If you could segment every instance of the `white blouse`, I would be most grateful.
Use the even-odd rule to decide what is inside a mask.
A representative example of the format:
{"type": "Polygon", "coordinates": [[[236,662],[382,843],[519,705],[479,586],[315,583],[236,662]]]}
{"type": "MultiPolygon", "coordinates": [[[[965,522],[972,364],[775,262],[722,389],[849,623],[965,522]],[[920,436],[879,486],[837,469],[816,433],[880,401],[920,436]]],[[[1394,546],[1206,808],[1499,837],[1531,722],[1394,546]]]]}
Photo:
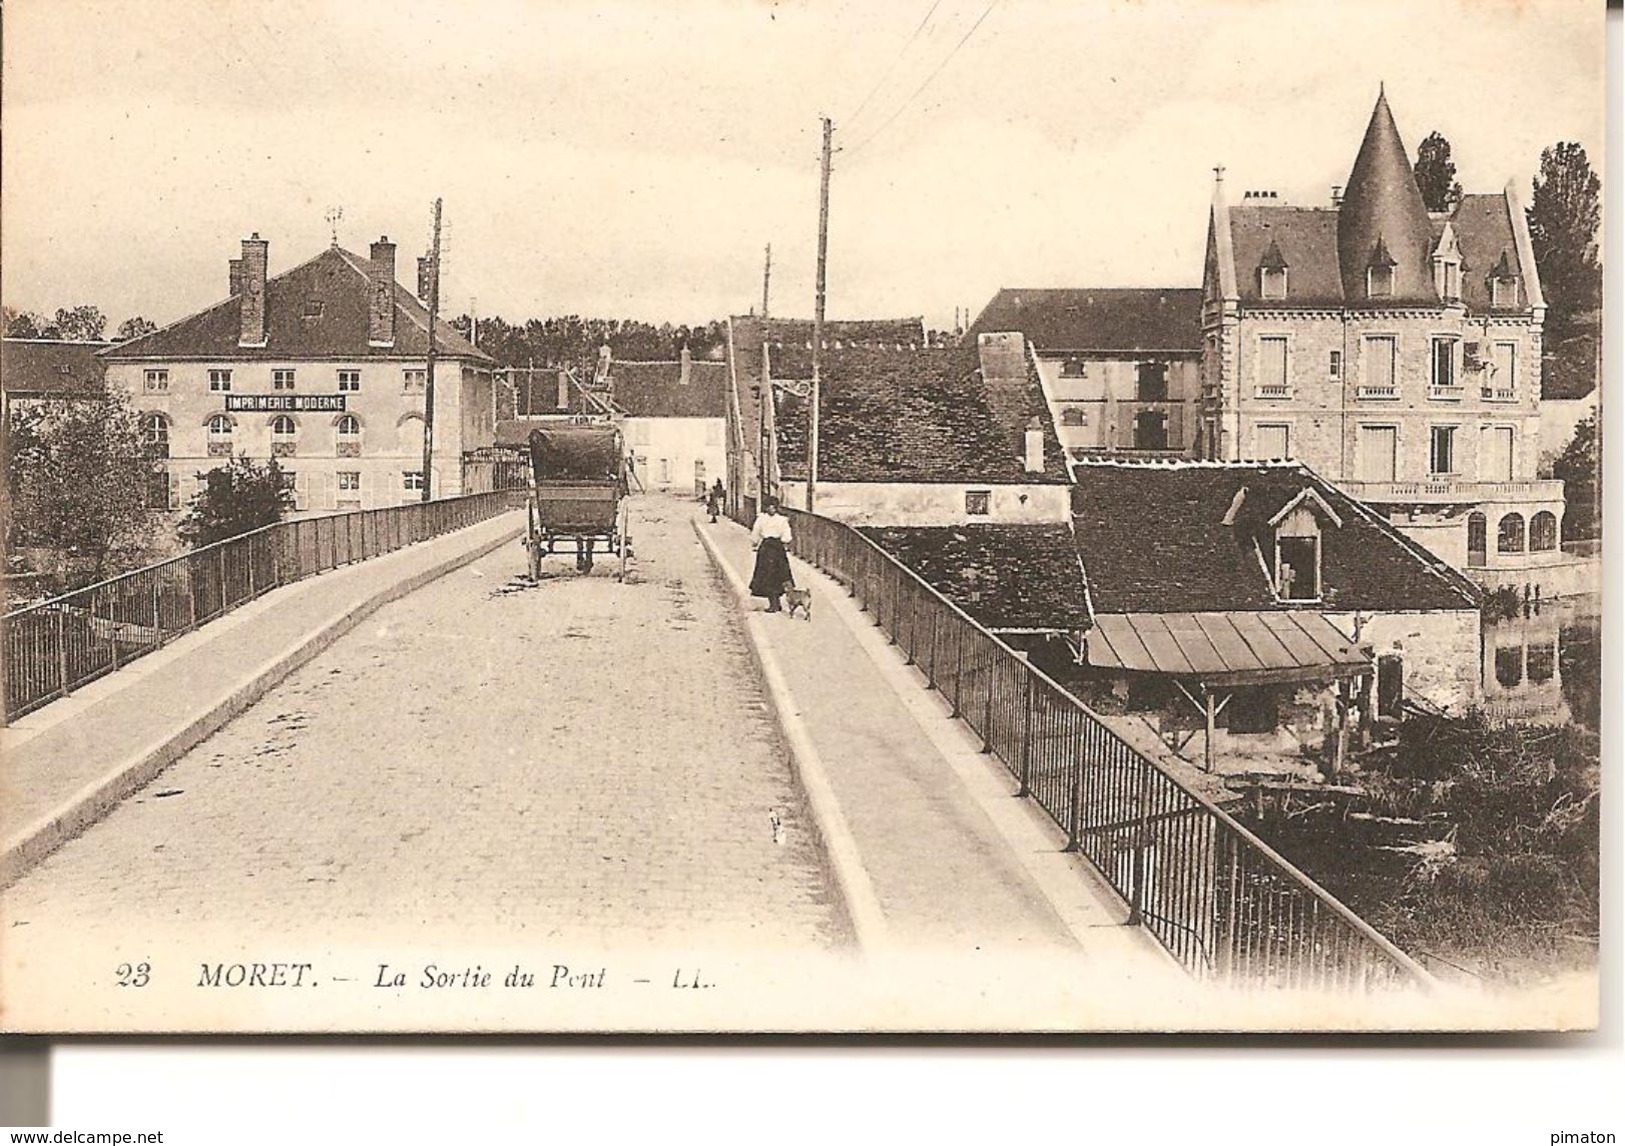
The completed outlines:
{"type": "Polygon", "coordinates": [[[764,538],[777,538],[787,547],[792,543],[792,533],[788,518],[781,514],[773,514],[761,513],[756,518],[751,532],[753,546],[758,545],[764,538]]]}

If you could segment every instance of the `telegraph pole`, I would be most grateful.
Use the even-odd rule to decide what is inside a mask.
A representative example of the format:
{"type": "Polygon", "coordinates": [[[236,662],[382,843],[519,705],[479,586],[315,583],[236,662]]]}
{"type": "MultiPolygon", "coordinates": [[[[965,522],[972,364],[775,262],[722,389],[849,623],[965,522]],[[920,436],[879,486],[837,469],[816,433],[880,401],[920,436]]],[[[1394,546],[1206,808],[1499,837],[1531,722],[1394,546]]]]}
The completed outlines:
{"type": "Polygon", "coordinates": [[[822,139],[819,219],[813,331],[812,372],[810,400],[808,460],[808,477],[805,508],[810,512],[814,511],[816,484],[818,475],[821,372],[826,285],[826,265],[832,122],[827,116],[822,118],[822,139]]]}
{"type": "Polygon", "coordinates": [[[425,409],[422,474],[422,501],[431,500],[433,440],[435,399],[436,329],[440,288],[440,260],[442,200],[438,197],[433,203],[433,226],[429,265],[430,290],[428,304],[429,310],[425,389],[425,409]]]}
{"type": "Polygon", "coordinates": [[[762,304],[761,314],[764,320],[769,316],[769,289],[771,270],[771,243],[766,244],[763,285],[762,304]]]}

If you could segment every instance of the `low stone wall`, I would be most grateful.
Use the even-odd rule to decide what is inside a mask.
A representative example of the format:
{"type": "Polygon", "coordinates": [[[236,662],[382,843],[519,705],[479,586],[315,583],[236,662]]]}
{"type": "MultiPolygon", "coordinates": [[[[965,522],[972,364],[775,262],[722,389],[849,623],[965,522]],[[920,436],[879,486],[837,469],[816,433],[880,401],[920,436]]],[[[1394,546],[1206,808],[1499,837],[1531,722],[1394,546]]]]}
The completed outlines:
{"type": "Polygon", "coordinates": [[[1521,594],[1527,589],[1532,596],[1538,588],[1541,599],[1592,595],[1601,592],[1602,572],[1600,556],[1580,556],[1564,553],[1559,561],[1544,558],[1537,564],[1495,568],[1469,568],[1462,571],[1487,591],[1508,585],[1521,594]]]}

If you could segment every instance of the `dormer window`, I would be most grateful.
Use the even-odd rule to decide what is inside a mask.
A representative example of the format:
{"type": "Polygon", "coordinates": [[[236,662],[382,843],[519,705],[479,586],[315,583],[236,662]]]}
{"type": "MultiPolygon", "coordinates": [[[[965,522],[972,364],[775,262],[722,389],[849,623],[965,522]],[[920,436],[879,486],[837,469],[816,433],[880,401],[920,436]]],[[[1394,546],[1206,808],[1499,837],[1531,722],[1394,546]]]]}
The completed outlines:
{"type": "Polygon", "coordinates": [[[1461,298],[1461,257],[1452,223],[1447,222],[1434,251],[1433,264],[1435,289],[1443,302],[1459,302],[1461,298]]]}
{"type": "Polygon", "coordinates": [[[1507,251],[1503,250],[1490,276],[1491,307],[1507,309],[1514,308],[1518,305],[1518,281],[1507,251]]]}
{"type": "Polygon", "coordinates": [[[1273,239],[1262,258],[1258,269],[1260,298],[1268,300],[1284,300],[1287,296],[1287,276],[1288,266],[1277,243],[1273,239]]]}
{"type": "Polygon", "coordinates": [[[1307,487],[1274,515],[1269,524],[1274,527],[1273,586],[1276,597],[1282,602],[1317,602],[1322,599],[1321,536],[1323,527],[1341,527],[1341,519],[1325,500],[1312,488],[1307,487]]]}
{"type": "Polygon", "coordinates": [[[1386,247],[1385,242],[1379,237],[1375,245],[1367,271],[1367,295],[1371,298],[1391,298],[1395,292],[1395,272],[1397,264],[1386,247]]]}

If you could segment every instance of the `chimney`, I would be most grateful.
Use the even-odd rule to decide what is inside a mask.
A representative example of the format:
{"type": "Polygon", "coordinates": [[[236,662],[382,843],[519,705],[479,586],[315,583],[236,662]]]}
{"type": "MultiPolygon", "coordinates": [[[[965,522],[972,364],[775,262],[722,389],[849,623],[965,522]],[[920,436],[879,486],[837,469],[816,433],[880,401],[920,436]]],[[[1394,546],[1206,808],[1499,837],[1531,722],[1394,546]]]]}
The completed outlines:
{"type": "Polygon", "coordinates": [[[379,240],[371,244],[369,254],[370,261],[369,276],[370,283],[368,335],[370,347],[393,347],[395,339],[395,258],[396,246],[382,235],[379,240]]]}
{"type": "Polygon", "coordinates": [[[689,384],[691,377],[692,360],[690,350],[686,342],[682,347],[680,353],[680,366],[679,383],[685,386],[689,384]]]}
{"type": "Polygon", "coordinates": [[[428,256],[418,256],[417,261],[417,280],[416,297],[421,300],[427,301],[431,292],[430,267],[430,260],[428,256]]]}
{"type": "Polygon", "coordinates": [[[1044,432],[1040,420],[1036,416],[1030,419],[1025,434],[1025,450],[1024,469],[1030,473],[1042,473],[1044,469],[1044,432]]]}
{"type": "Polygon", "coordinates": [[[557,408],[561,410],[568,410],[570,405],[569,377],[565,369],[560,368],[557,372],[557,408]]]}
{"type": "Polygon", "coordinates": [[[243,260],[238,258],[228,260],[229,291],[228,297],[234,298],[242,293],[243,283],[243,260]]]}
{"type": "Polygon", "coordinates": [[[240,332],[239,345],[243,347],[264,347],[267,343],[266,310],[266,290],[268,255],[268,241],[261,239],[255,231],[250,238],[242,240],[241,277],[240,332]]]}

